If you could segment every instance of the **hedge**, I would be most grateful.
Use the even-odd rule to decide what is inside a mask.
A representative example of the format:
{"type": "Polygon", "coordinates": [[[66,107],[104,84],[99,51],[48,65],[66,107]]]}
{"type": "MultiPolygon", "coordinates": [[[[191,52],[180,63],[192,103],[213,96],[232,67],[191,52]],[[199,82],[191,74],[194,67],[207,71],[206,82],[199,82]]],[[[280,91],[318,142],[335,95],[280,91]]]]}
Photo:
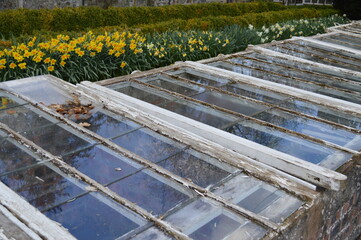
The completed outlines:
{"type": "Polygon", "coordinates": [[[166,31],[170,29],[179,30],[189,30],[194,29],[207,30],[211,29],[216,30],[226,26],[232,25],[247,26],[251,24],[256,27],[260,27],[264,25],[268,25],[283,21],[300,19],[303,18],[308,18],[325,17],[334,14],[338,13],[338,11],[334,9],[330,8],[320,9],[320,10],[305,8],[294,10],[274,11],[259,13],[255,13],[245,14],[241,16],[231,17],[223,16],[219,16],[200,18],[185,20],[177,19],[165,22],[158,23],[154,24],[146,24],[134,26],[135,29],[142,32],[162,32],[166,31]]]}
{"type": "Polygon", "coordinates": [[[174,19],[183,19],[198,18],[210,16],[238,16],[247,13],[258,13],[262,12],[283,10],[287,8],[280,4],[268,2],[253,2],[249,3],[233,3],[229,4],[213,3],[186,5],[176,5],[157,7],[127,7],[121,8],[113,7],[106,9],[96,7],[60,8],[50,10],[48,9],[34,10],[26,9],[8,10],[0,11],[0,34],[7,37],[11,34],[18,36],[24,34],[31,34],[35,31],[45,30],[52,31],[79,31],[87,29],[108,26],[126,25],[130,27],[139,24],[157,23],[174,19]]]}

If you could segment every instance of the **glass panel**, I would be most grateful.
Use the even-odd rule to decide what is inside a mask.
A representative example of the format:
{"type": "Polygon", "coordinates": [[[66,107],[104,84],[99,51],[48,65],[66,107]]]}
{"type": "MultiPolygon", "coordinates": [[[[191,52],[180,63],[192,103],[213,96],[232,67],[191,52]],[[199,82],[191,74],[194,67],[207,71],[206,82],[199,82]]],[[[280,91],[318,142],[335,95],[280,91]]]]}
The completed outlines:
{"type": "Polygon", "coordinates": [[[46,78],[39,78],[33,79],[29,81],[13,81],[8,83],[11,89],[13,89],[17,93],[25,96],[37,102],[45,105],[56,104],[64,104],[68,101],[72,101],[74,99],[64,89],[64,87],[58,85],[54,82],[45,77],[46,78]]]}
{"type": "Polygon", "coordinates": [[[220,128],[227,125],[232,122],[236,121],[238,119],[233,116],[220,111],[218,111],[208,107],[206,107],[200,104],[196,104],[189,101],[184,101],[180,100],[177,102],[171,102],[163,106],[163,108],[187,117],[209,125],[215,127],[220,128]]]}
{"type": "Polygon", "coordinates": [[[64,125],[61,124],[57,125],[52,125],[47,127],[34,129],[28,131],[21,134],[39,146],[45,150],[56,156],[63,155],[72,151],[75,151],[79,149],[84,148],[92,144],[90,140],[88,141],[70,132],[73,129],[65,130],[68,128],[64,125]]]}
{"type": "Polygon", "coordinates": [[[132,237],[132,239],[139,240],[167,240],[174,239],[168,236],[160,230],[154,227],[152,227],[137,235],[132,237]]]}
{"type": "Polygon", "coordinates": [[[361,42],[358,42],[356,39],[354,40],[350,38],[350,39],[344,37],[338,36],[334,36],[334,35],[332,36],[327,36],[319,38],[321,41],[330,43],[342,46],[349,48],[352,48],[357,50],[361,50],[361,42]]]}
{"type": "Polygon", "coordinates": [[[352,74],[348,74],[343,72],[339,72],[332,70],[319,67],[309,64],[293,61],[289,61],[289,59],[285,58],[270,56],[264,54],[254,53],[250,53],[245,55],[246,56],[255,58],[269,62],[271,64],[278,64],[298,69],[309,72],[314,73],[323,74],[320,76],[324,79],[334,79],[337,80],[332,82],[337,82],[340,80],[345,79],[358,82],[361,82],[361,78],[352,74]],[[335,77],[339,77],[337,78],[335,79],[335,77]]]}
{"type": "Polygon", "coordinates": [[[22,104],[23,104],[27,103],[9,94],[4,93],[0,91],[0,110],[8,109],[22,104]]]}
{"type": "Polygon", "coordinates": [[[101,184],[106,184],[111,182],[125,177],[137,171],[141,166],[122,156],[113,152],[102,146],[95,146],[90,148],[73,153],[64,157],[63,156],[63,160],[70,165],[74,167],[81,172],[85,174],[101,184]]]}
{"type": "MultiPolygon", "coordinates": [[[[318,164],[328,156],[336,152],[336,151],[316,143],[301,139],[279,131],[275,131],[270,128],[255,124],[244,120],[241,124],[236,124],[226,129],[225,130],[231,133],[249,140],[271,148],[291,155],[310,162],[313,163],[318,164]]],[[[351,158],[351,155],[344,153],[343,156],[345,161],[351,158]]]]}
{"type": "Polygon", "coordinates": [[[215,62],[210,64],[212,66],[220,68],[250,76],[270,81],[282,84],[293,87],[300,88],[305,90],[314,91],[320,88],[322,88],[312,83],[311,83],[296,81],[292,78],[284,77],[278,75],[270,72],[266,72],[258,69],[252,69],[248,67],[238,66],[223,62],[215,62]]]}
{"type": "Polygon", "coordinates": [[[47,217],[58,222],[68,229],[70,233],[80,240],[100,240],[115,239],[135,229],[140,226],[145,224],[145,220],[135,220],[134,217],[141,218],[138,216],[134,216],[135,214],[126,212],[127,211],[117,204],[108,200],[108,202],[101,201],[93,196],[93,195],[88,194],[83,197],[79,198],[74,201],[66,203],[62,205],[49,210],[44,213],[47,217]]]}
{"type": "MultiPolygon", "coordinates": [[[[251,59],[240,57],[236,58],[231,58],[229,61],[246,66],[255,67],[253,68],[261,69],[265,71],[283,75],[293,79],[293,81],[297,81],[306,80],[312,82],[323,84],[327,84],[327,86],[333,86],[342,89],[350,90],[358,92],[361,92],[360,86],[354,84],[350,84],[344,81],[334,81],[328,77],[324,77],[319,74],[316,74],[310,71],[303,71],[296,68],[292,68],[284,66],[280,64],[270,63],[266,61],[261,61],[257,59],[251,59]]],[[[359,97],[359,95],[356,96],[359,97]]],[[[347,93],[342,93],[345,94],[347,93]]]]}
{"type": "Polygon", "coordinates": [[[26,150],[20,147],[19,144],[11,142],[9,139],[6,139],[0,138],[0,175],[6,174],[6,173],[18,170],[18,169],[33,165],[37,163],[36,158],[35,156],[34,156],[26,150]]]}
{"type": "Polygon", "coordinates": [[[146,129],[140,129],[135,131],[119,137],[114,139],[113,142],[126,149],[148,160],[153,162],[157,162],[162,160],[182,150],[186,146],[184,146],[153,132],[146,129]]]}
{"type": "Polygon", "coordinates": [[[179,76],[183,78],[191,80],[197,83],[209,86],[221,86],[226,84],[230,82],[230,80],[222,78],[215,77],[208,74],[204,73],[191,69],[185,69],[180,72],[169,72],[170,74],[179,76]]]}
{"type": "Polygon", "coordinates": [[[346,114],[339,111],[335,111],[322,106],[307,102],[298,100],[290,100],[280,105],[280,106],[291,110],[313,116],[333,122],[351,127],[357,129],[361,129],[361,118],[355,116],[350,114],[346,114]]]}
{"type": "Polygon", "coordinates": [[[56,122],[56,120],[49,117],[41,112],[35,108],[30,106],[20,106],[4,111],[0,111],[0,122],[5,124],[15,131],[19,132],[45,126],[56,122]]]}
{"type": "Polygon", "coordinates": [[[147,170],[143,170],[142,172],[137,173],[122,180],[112,184],[108,186],[111,190],[115,192],[121,196],[133,202],[155,215],[160,215],[165,213],[172,208],[186,200],[190,197],[183,192],[182,193],[180,188],[176,189],[170,185],[171,183],[162,178],[147,170]]]}
{"type": "Polygon", "coordinates": [[[170,91],[176,92],[183,95],[189,96],[197,94],[205,91],[205,89],[201,87],[184,83],[180,82],[182,81],[177,81],[169,79],[166,79],[163,77],[156,80],[149,81],[146,83],[163,88],[170,91]]]}
{"type": "Polygon", "coordinates": [[[221,214],[210,221],[191,234],[189,235],[192,239],[201,240],[214,240],[223,239],[225,235],[226,236],[233,232],[238,228],[240,227],[240,223],[233,219],[223,214],[221,214]]]}
{"type": "Polygon", "coordinates": [[[230,96],[225,94],[219,93],[213,91],[211,92],[205,92],[195,96],[192,97],[195,98],[195,99],[224,108],[236,112],[247,115],[252,115],[256,113],[264,110],[268,107],[242,99],[230,96]]]}
{"type": "Polygon", "coordinates": [[[110,116],[109,114],[99,111],[88,115],[86,119],[79,119],[74,121],[77,123],[86,123],[90,124],[86,128],[95,133],[105,138],[110,138],[118,136],[136,128],[139,128],[140,126],[136,124],[125,119],[119,118],[113,115],[110,116]]]}
{"type": "Polygon", "coordinates": [[[220,88],[222,89],[232,93],[251,98],[268,103],[275,104],[276,104],[288,98],[287,96],[282,96],[282,95],[271,92],[270,92],[256,88],[250,87],[243,84],[230,84],[232,85],[227,85],[220,88]]]}
{"type": "Polygon", "coordinates": [[[320,63],[337,67],[344,68],[356,71],[359,71],[360,66],[353,61],[350,61],[340,57],[336,57],[329,54],[318,53],[316,50],[308,50],[303,47],[299,46],[294,46],[291,44],[281,44],[283,45],[278,45],[269,47],[269,49],[286,54],[301,58],[320,63]]]}
{"type": "MultiPolygon", "coordinates": [[[[264,112],[254,116],[255,118],[292,130],[306,135],[311,136],[340,145],[340,146],[344,146],[355,138],[360,136],[351,132],[340,129],[328,124],[290,114],[277,111],[273,111],[271,112],[264,112]]],[[[361,149],[361,142],[359,146],[353,146],[352,150],[357,150],[357,151],[361,149]]]]}
{"type": "Polygon", "coordinates": [[[130,84],[117,84],[110,87],[112,89],[119,92],[138,99],[155,105],[160,105],[173,99],[170,99],[166,98],[163,93],[159,93],[159,91],[151,89],[152,88],[146,87],[145,87],[139,84],[132,83],[130,84]]]}
{"type": "Polygon", "coordinates": [[[235,177],[215,189],[214,192],[218,195],[244,208],[267,218],[274,222],[279,223],[301,207],[303,202],[292,196],[270,185],[252,177],[242,174],[240,174],[235,177]]]}
{"type": "Polygon", "coordinates": [[[194,183],[200,186],[205,188],[215,184],[230,175],[230,171],[231,172],[236,170],[227,166],[228,170],[220,168],[226,166],[220,166],[221,165],[218,160],[212,158],[196,152],[194,151],[184,151],[171,157],[159,163],[160,166],[172,172],[177,175],[190,180],[194,183]]]}
{"type": "Polygon", "coordinates": [[[40,210],[44,210],[67,201],[75,197],[84,192],[84,191],[59,174],[47,167],[42,165],[43,166],[38,166],[19,172],[14,173],[1,177],[1,181],[10,188],[26,199],[32,205],[40,210]]]}
{"type": "Polygon", "coordinates": [[[209,201],[202,198],[195,201],[166,218],[167,221],[194,239],[235,239],[239,240],[254,239],[258,239],[264,236],[266,230],[259,226],[250,222],[246,219],[240,216],[234,214],[210,201],[209,201]]]}

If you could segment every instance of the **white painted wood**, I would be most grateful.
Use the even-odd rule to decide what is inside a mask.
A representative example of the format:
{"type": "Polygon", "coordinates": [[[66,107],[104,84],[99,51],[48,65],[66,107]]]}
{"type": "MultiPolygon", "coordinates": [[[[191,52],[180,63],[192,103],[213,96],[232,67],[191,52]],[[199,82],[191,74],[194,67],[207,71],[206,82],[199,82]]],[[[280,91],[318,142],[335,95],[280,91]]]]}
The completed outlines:
{"type": "Polygon", "coordinates": [[[11,211],[12,214],[14,215],[29,228],[43,239],[52,240],[77,240],[68,231],[59,224],[51,220],[44,215],[32,206],[25,200],[18,195],[1,182],[0,183],[0,204],[4,206],[11,211]]]}
{"type": "MultiPolygon", "coordinates": [[[[19,228],[32,239],[35,240],[42,240],[40,236],[35,233],[23,223],[17,218],[8,211],[4,206],[0,205],[0,212],[9,220],[15,225],[19,228]]],[[[5,235],[3,236],[0,235],[0,239],[2,239],[1,237],[5,237],[5,235]]],[[[0,229],[0,233],[1,233],[1,227],[0,229]]]]}
{"type": "Polygon", "coordinates": [[[280,152],[226,132],[202,123],[177,114],[153,105],[101,86],[90,82],[82,82],[79,86],[98,94],[100,97],[105,96],[107,100],[120,105],[125,105],[132,110],[134,115],[145,113],[156,118],[160,119],[191,133],[216,143],[220,145],[274,167],[317,185],[334,190],[338,190],[343,187],[347,177],[339,173],[310,163],[289,155],[280,152]]]}
{"type": "Polygon", "coordinates": [[[349,52],[352,54],[359,55],[360,58],[361,56],[361,51],[356,49],[351,48],[339,45],[326,42],[325,42],[321,40],[309,38],[301,37],[297,38],[295,38],[303,41],[312,43],[320,45],[327,47],[336,49],[349,52]]]}
{"type": "Polygon", "coordinates": [[[188,65],[201,71],[205,72],[205,71],[212,75],[216,75],[224,77],[232,78],[238,82],[244,83],[258,87],[261,87],[276,92],[288,95],[297,97],[301,99],[319,104],[333,108],[336,107],[342,111],[347,111],[356,112],[361,114],[361,105],[338,99],[315,93],[297,88],[292,87],[277,83],[257,78],[239,73],[233,72],[215,67],[194,62],[187,62],[188,65]]]}

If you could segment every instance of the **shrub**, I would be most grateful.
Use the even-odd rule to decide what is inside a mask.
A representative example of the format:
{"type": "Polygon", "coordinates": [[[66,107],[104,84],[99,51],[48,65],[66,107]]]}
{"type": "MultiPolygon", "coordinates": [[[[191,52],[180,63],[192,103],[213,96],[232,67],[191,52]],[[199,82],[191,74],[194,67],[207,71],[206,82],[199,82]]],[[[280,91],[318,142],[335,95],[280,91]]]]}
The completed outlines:
{"type": "MultiPolygon", "coordinates": [[[[234,17],[238,17],[252,13],[256,14],[263,13],[270,11],[281,11],[288,10],[298,11],[299,7],[287,7],[277,3],[267,2],[251,2],[249,3],[232,3],[228,4],[220,3],[213,3],[186,5],[176,5],[157,7],[131,7],[119,8],[113,7],[106,9],[95,7],[84,7],[56,9],[51,10],[47,9],[35,10],[24,9],[0,11],[0,34],[9,39],[10,35],[18,36],[26,34],[32,34],[36,31],[44,31],[44,30],[56,32],[69,31],[83,31],[96,28],[110,26],[126,25],[130,27],[143,24],[157,24],[164,21],[173,21],[194,19],[219,17],[224,21],[223,16],[234,17]]],[[[330,8],[310,6],[309,9],[320,11],[326,11],[330,8]]],[[[211,23],[202,21],[203,28],[211,23]]],[[[214,23],[216,19],[210,21],[214,23]]]]}

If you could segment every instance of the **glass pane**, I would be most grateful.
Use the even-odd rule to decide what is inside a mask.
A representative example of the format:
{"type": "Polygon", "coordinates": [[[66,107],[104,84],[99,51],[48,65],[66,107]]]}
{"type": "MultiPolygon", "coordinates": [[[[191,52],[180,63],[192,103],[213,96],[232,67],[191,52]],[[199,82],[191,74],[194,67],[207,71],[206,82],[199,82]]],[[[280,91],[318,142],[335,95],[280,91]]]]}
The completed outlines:
{"type": "Polygon", "coordinates": [[[144,224],[144,222],[136,221],[131,218],[131,213],[127,213],[122,207],[112,202],[109,203],[101,201],[92,195],[88,194],[83,197],[79,198],[74,201],[66,203],[62,205],[49,210],[44,213],[47,217],[58,222],[68,229],[70,233],[80,240],[102,240],[115,239],[131,231],[144,224]]]}
{"type": "Polygon", "coordinates": [[[50,80],[46,78],[41,78],[33,79],[30,81],[13,81],[9,83],[10,86],[16,93],[21,94],[37,102],[45,105],[56,104],[64,104],[68,101],[72,101],[74,99],[64,89],[64,87],[58,85],[54,82],[50,80]]]}
{"type": "MultiPolygon", "coordinates": [[[[322,146],[322,145],[298,138],[282,132],[272,130],[271,128],[265,127],[245,121],[240,124],[236,124],[226,129],[226,131],[249,140],[271,148],[291,155],[310,162],[316,164],[317,164],[326,159],[326,157],[335,153],[336,151],[332,149],[322,146]]],[[[351,158],[351,155],[346,153],[342,155],[344,160],[345,161],[351,158]]]]}
{"type": "Polygon", "coordinates": [[[159,91],[151,89],[152,88],[142,86],[138,84],[132,83],[130,84],[117,84],[110,87],[116,91],[149,103],[156,105],[160,105],[173,99],[172,98],[170,99],[163,96],[166,94],[160,93],[159,92],[159,91]]]}
{"type": "Polygon", "coordinates": [[[352,81],[361,82],[361,78],[352,74],[345,73],[319,67],[309,64],[293,61],[289,61],[289,59],[280,57],[269,56],[264,54],[254,53],[244,55],[250,57],[255,58],[269,62],[271,64],[278,64],[289,67],[294,68],[313,73],[317,73],[322,79],[334,79],[336,80],[332,82],[338,82],[343,80],[344,79],[352,81]]]}
{"type": "Polygon", "coordinates": [[[84,192],[84,191],[59,174],[47,167],[42,165],[4,176],[1,177],[1,181],[10,188],[26,199],[32,205],[40,210],[44,210],[67,201],[75,197],[84,192]]]}
{"type": "Polygon", "coordinates": [[[64,125],[61,124],[57,125],[52,125],[47,127],[34,129],[28,131],[21,134],[39,146],[45,150],[56,156],[63,155],[72,151],[75,151],[79,149],[84,148],[92,144],[90,141],[87,141],[70,132],[72,129],[66,130],[64,125]]]}
{"type": "Polygon", "coordinates": [[[221,86],[226,84],[230,82],[228,79],[215,77],[209,74],[204,73],[191,69],[186,69],[176,72],[169,72],[170,74],[178,76],[195,82],[201,84],[209,86],[221,86]]]}
{"type": "Polygon", "coordinates": [[[56,120],[52,119],[35,108],[30,106],[20,106],[9,109],[5,111],[0,111],[0,122],[5,124],[15,131],[19,132],[45,126],[56,122],[56,120]]]}
{"type": "Polygon", "coordinates": [[[303,202],[292,196],[266,183],[252,177],[242,174],[240,174],[215,189],[214,192],[218,195],[244,208],[267,218],[274,222],[279,223],[301,207],[303,202]]]}
{"type": "Polygon", "coordinates": [[[201,92],[205,91],[205,89],[201,87],[194,85],[192,85],[169,79],[164,79],[163,77],[156,80],[149,81],[146,83],[156,86],[160,87],[173,92],[176,92],[183,95],[189,96],[197,94],[201,92]]]}
{"type": "Polygon", "coordinates": [[[4,93],[0,91],[0,111],[6,109],[7,109],[23,104],[27,103],[19,99],[14,97],[11,95],[4,93]]]}
{"type": "Polygon", "coordinates": [[[34,156],[21,148],[18,144],[13,143],[7,139],[0,138],[0,175],[2,175],[8,172],[16,171],[17,170],[37,163],[35,156],[34,156]]]}
{"type": "Polygon", "coordinates": [[[189,236],[194,239],[235,239],[239,240],[258,239],[264,236],[266,230],[242,217],[234,214],[210,201],[201,198],[193,202],[166,218],[166,221],[173,225],[189,236]]]}
{"type": "Polygon", "coordinates": [[[135,131],[119,137],[114,139],[113,142],[126,149],[148,160],[153,162],[157,162],[162,160],[182,150],[184,146],[162,136],[146,129],[140,129],[135,131]]]}
{"type": "Polygon", "coordinates": [[[242,84],[230,84],[232,85],[228,85],[221,87],[221,89],[233,93],[243,96],[251,98],[268,103],[275,104],[276,104],[288,98],[288,96],[282,96],[282,95],[267,91],[259,89],[259,88],[250,87],[242,84]]]}
{"type": "Polygon", "coordinates": [[[132,239],[141,240],[169,240],[174,239],[168,236],[163,232],[154,227],[152,227],[137,235],[132,237],[132,239]]]}
{"type": "Polygon", "coordinates": [[[361,50],[361,41],[357,41],[357,38],[354,39],[341,36],[337,36],[333,35],[334,36],[327,36],[319,38],[321,41],[330,43],[357,50],[361,50]]]}
{"type": "Polygon", "coordinates": [[[185,101],[179,100],[179,102],[170,102],[162,107],[166,109],[184,116],[198,121],[209,125],[215,127],[220,128],[227,125],[232,122],[236,121],[238,119],[233,116],[220,111],[218,111],[208,107],[206,107],[200,104],[196,104],[189,101],[185,101]]]}
{"type": "Polygon", "coordinates": [[[211,91],[213,92],[205,92],[200,94],[193,97],[194,98],[198,100],[224,108],[232,111],[247,115],[252,115],[256,113],[264,110],[268,107],[255,103],[245,100],[224,94],[211,91]]]}
{"type": "Polygon", "coordinates": [[[109,150],[102,146],[95,146],[90,148],[73,153],[62,158],[67,163],[96,181],[102,184],[106,184],[111,182],[125,177],[137,171],[141,166],[124,157],[113,152],[109,150]]]}
{"type": "Polygon", "coordinates": [[[348,126],[357,129],[361,129],[361,118],[355,116],[350,114],[346,114],[339,111],[335,111],[322,106],[307,102],[298,100],[290,100],[280,105],[280,106],[291,110],[313,116],[333,122],[348,126]]]}
{"type": "MultiPolygon", "coordinates": [[[[160,166],[172,172],[177,175],[190,180],[194,183],[204,188],[208,187],[217,183],[231,174],[231,173],[216,165],[221,165],[217,160],[203,155],[196,157],[201,154],[194,152],[184,151],[171,157],[159,163],[160,166]]],[[[228,169],[231,171],[236,169],[228,169]]]]}
{"type": "Polygon", "coordinates": [[[200,228],[191,234],[189,235],[192,239],[199,240],[215,240],[224,239],[224,236],[226,236],[233,232],[238,228],[240,227],[240,223],[231,218],[223,214],[216,217],[200,228]]]}
{"type": "Polygon", "coordinates": [[[324,64],[348,69],[356,71],[359,71],[360,65],[354,62],[355,61],[350,61],[346,59],[339,57],[332,56],[331,54],[326,54],[317,52],[316,49],[310,50],[309,50],[304,47],[298,46],[294,46],[291,44],[283,44],[281,45],[280,45],[269,47],[272,50],[286,54],[316,62],[324,64]]]}
{"type": "MultiPolygon", "coordinates": [[[[328,124],[290,114],[277,111],[270,112],[264,112],[254,116],[255,118],[292,130],[306,135],[311,136],[340,145],[340,146],[344,146],[357,137],[359,139],[359,135],[351,132],[340,129],[328,124]]],[[[352,146],[352,149],[357,151],[361,149],[361,144],[358,146],[352,146]]]]}
{"type": "Polygon", "coordinates": [[[100,111],[91,114],[86,117],[88,118],[78,119],[74,121],[77,123],[87,123],[89,124],[86,128],[95,133],[105,138],[110,138],[118,136],[136,128],[139,128],[140,126],[125,119],[118,118],[114,116],[113,118],[107,114],[100,111]]]}
{"type": "Polygon", "coordinates": [[[141,172],[137,173],[122,180],[112,184],[108,186],[111,190],[115,192],[121,196],[133,202],[155,215],[160,215],[165,213],[172,208],[186,200],[190,197],[178,189],[176,189],[168,184],[167,184],[165,179],[149,171],[144,170],[141,172]]]}

